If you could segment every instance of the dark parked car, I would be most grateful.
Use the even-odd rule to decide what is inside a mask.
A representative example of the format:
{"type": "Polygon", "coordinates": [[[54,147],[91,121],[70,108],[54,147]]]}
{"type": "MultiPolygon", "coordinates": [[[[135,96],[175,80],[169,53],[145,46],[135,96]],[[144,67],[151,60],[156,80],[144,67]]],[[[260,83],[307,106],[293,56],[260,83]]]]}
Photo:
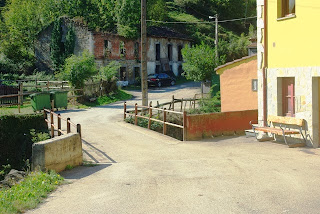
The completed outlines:
{"type": "Polygon", "coordinates": [[[172,77],[165,73],[161,73],[157,74],[152,74],[148,75],[148,84],[149,86],[153,85],[159,87],[163,86],[164,85],[171,85],[171,86],[175,85],[176,81],[175,78],[172,77]]]}

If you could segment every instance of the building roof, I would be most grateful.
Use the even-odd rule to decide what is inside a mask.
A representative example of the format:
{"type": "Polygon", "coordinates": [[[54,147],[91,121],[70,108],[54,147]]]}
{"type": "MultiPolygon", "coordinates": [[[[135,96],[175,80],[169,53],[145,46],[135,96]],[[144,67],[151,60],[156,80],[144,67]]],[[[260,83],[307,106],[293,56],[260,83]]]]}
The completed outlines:
{"type": "Polygon", "coordinates": [[[156,37],[165,38],[180,39],[187,40],[191,41],[192,39],[188,36],[184,34],[180,33],[166,27],[164,27],[150,26],[149,28],[148,26],[147,32],[149,37],[156,37]]]}
{"type": "Polygon", "coordinates": [[[216,73],[220,75],[226,70],[237,66],[243,63],[246,63],[252,60],[256,60],[257,58],[257,54],[255,54],[255,55],[243,57],[243,58],[235,60],[231,62],[226,63],[226,64],[219,66],[215,69],[216,73]]]}

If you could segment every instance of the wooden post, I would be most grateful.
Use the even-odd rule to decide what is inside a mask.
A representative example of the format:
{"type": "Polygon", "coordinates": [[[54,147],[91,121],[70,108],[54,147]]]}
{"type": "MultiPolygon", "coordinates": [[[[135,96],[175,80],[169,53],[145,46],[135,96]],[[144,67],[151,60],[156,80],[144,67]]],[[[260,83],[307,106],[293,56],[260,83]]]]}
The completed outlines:
{"type": "Polygon", "coordinates": [[[47,81],[47,91],[49,91],[49,81],[47,81]]]}
{"type": "Polygon", "coordinates": [[[194,98],[194,110],[196,107],[196,98],[194,98]]]}
{"type": "Polygon", "coordinates": [[[77,133],[79,133],[80,137],[81,138],[82,138],[81,129],[81,125],[79,124],[77,124],[77,133]]]}
{"type": "Polygon", "coordinates": [[[44,115],[44,119],[46,120],[47,119],[47,115],[44,107],[43,111],[44,115]]]}
{"type": "Polygon", "coordinates": [[[135,105],[135,125],[137,125],[137,116],[138,112],[137,103],[135,105]]]}
{"type": "Polygon", "coordinates": [[[183,141],[186,141],[187,139],[187,115],[185,110],[183,113],[183,141]]]}
{"type": "Polygon", "coordinates": [[[166,115],[167,117],[166,112],[166,108],[164,108],[163,115],[163,123],[164,121],[163,128],[163,133],[165,136],[167,132],[166,123],[166,115]]]}
{"type": "Polygon", "coordinates": [[[54,138],[54,122],[53,113],[54,112],[50,111],[50,124],[51,130],[50,128],[51,132],[51,138],[54,138]]]}
{"type": "Polygon", "coordinates": [[[181,107],[180,112],[182,112],[183,106],[183,97],[181,100],[181,107]]]}
{"type": "Polygon", "coordinates": [[[149,117],[148,125],[148,129],[151,129],[151,119],[150,118],[152,118],[152,102],[150,102],[149,107],[149,117]]]}
{"type": "Polygon", "coordinates": [[[21,108],[20,110],[21,106],[21,84],[23,83],[19,82],[18,85],[18,112],[21,113],[21,108]]]}
{"type": "Polygon", "coordinates": [[[127,109],[126,102],[124,102],[124,119],[126,119],[126,113],[127,109]]]}
{"type": "Polygon", "coordinates": [[[70,118],[67,118],[67,133],[68,135],[71,131],[70,120],[70,118]]]}
{"type": "Polygon", "coordinates": [[[174,103],[175,99],[174,98],[174,94],[172,97],[172,109],[174,112],[174,103]]]}
{"type": "Polygon", "coordinates": [[[57,117],[58,123],[58,136],[61,136],[61,116],[59,113],[57,117]]]}
{"type": "Polygon", "coordinates": [[[61,85],[61,89],[63,89],[64,83],[62,80],[61,85]]]}

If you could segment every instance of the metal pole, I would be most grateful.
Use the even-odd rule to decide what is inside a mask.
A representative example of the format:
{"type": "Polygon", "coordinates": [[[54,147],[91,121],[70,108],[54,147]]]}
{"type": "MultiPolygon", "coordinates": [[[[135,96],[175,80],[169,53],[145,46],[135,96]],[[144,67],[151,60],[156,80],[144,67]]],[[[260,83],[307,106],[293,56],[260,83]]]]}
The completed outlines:
{"type": "Polygon", "coordinates": [[[147,3],[146,5],[146,0],[141,0],[141,80],[142,100],[142,106],[147,106],[148,104],[148,94],[147,75],[147,36],[146,17],[146,9],[147,3]]]}

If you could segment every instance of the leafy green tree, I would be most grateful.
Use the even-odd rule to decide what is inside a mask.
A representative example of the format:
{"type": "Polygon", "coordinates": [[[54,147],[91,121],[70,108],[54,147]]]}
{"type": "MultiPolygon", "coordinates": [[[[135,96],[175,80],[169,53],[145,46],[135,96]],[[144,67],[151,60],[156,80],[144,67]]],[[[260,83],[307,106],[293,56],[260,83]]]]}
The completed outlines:
{"type": "Polygon", "coordinates": [[[165,0],[150,0],[148,1],[147,2],[147,13],[148,19],[158,21],[166,21],[168,18],[168,9],[165,0]]]}
{"type": "Polygon", "coordinates": [[[55,71],[56,70],[58,70],[63,64],[63,62],[64,46],[62,42],[62,29],[61,24],[62,22],[60,18],[59,18],[54,22],[53,27],[53,28],[51,36],[51,42],[50,46],[51,52],[51,59],[53,63],[55,71]]]}
{"type": "Polygon", "coordinates": [[[139,0],[117,0],[116,2],[115,0],[114,16],[116,21],[117,29],[118,34],[127,38],[137,38],[139,34],[139,27],[141,15],[141,8],[140,10],[141,5],[139,0]]]}
{"type": "Polygon", "coordinates": [[[75,44],[75,32],[73,26],[69,26],[69,29],[66,36],[66,40],[64,46],[65,50],[64,51],[64,57],[67,58],[71,56],[74,52],[75,44]]]}
{"type": "Polygon", "coordinates": [[[121,66],[121,64],[120,63],[116,61],[112,61],[107,65],[99,69],[99,77],[104,80],[111,81],[112,79],[112,78],[116,77],[118,73],[121,66]]]}
{"type": "Polygon", "coordinates": [[[97,74],[97,68],[96,68],[94,56],[87,51],[84,51],[81,56],[77,56],[73,55],[71,57],[67,58],[65,62],[65,66],[63,72],[59,74],[65,79],[69,81],[70,81],[71,85],[78,89],[80,89],[84,87],[85,81],[92,77],[92,76],[97,74]]]}
{"type": "Polygon", "coordinates": [[[203,81],[210,80],[212,79],[212,75],[214,75],[214,70],[217,66],[217,64],[215,54],[215,50],[208,45],[207,45],[203,43],[202,44],[193,46],[193,47],[186,46],[186,47],[182,49],[182,53],[184,61],[183,65],[183,69],[185,73],[186,78],[191,80],[198,81],[203,81]]]}

